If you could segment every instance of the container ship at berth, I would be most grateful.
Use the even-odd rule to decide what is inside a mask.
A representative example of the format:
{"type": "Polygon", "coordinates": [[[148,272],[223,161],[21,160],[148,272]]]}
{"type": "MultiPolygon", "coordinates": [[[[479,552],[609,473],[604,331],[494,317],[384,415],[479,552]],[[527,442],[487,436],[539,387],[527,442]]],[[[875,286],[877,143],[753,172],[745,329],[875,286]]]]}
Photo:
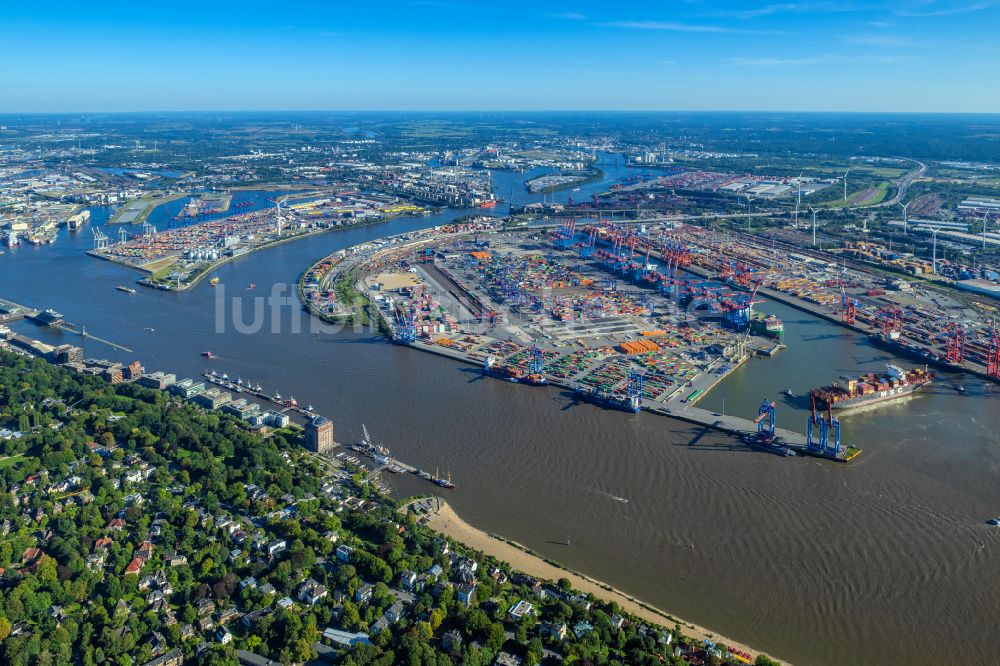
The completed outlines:
{"type": "Polygon", "coordinates": [[[615,409],[633,413],[637,413],[641,411],[641,401],[637,398],[592,388],[577,387],[574,391],[575,395],[583,400],[603,407],[615,409]]]}
{"type": "Polygon", "coordinates": [[[493,377],[505,380],[514,383],[519,383],[538,386],[542,386],[548,384],[548,380],[543,374],[526,372],[523,368],[516,366],[507,366],[499,364],[492,356],[484,362],[483,369],[483,374],[493,377]]]}
{"type": "Polygon", "coordinates": [[[753,316],[750,322],[751,331],[755,334],[780,340],[783,336],[784,332],[783,322],[777,317],[772,315],[768,316],[758,313],[753,316]]]}
{"type": "Polygon", "coordinates": [[[917,369],[906,371],[894,365],[887,365],[888,373],[871,373],[847,380],[845,386],[835,384],[810,391],[810,395],[822,407],[841,411],[906,397],[932,381],[933,375],[925,369],[917,369]]]}

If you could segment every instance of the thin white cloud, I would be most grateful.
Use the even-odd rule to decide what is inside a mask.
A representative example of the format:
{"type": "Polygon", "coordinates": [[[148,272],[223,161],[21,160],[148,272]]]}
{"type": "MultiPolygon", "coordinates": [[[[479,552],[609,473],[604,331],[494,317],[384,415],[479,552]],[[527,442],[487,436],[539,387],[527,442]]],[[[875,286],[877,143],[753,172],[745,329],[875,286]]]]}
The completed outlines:
{"type": "Polygon", "coordinates": [[[922,2],[910,7],[897,9],[895,13],[899,16],[908,17],[936,17],[978,12],[1000,7],[1000,2],[992,0],[981,2],[956,5],[952,3],[932,2],[922,2]]]}
{"type": "Polygon", "coordinates": [[[871,10],[867,4],[859,6],[853,2],[822,0],[805,0],[794,2],[780,2],[740,9],[733,9],[708,11],[698,14],[703,17],[730,18],[747,20],[756,18],[786,14],[798,14],[811,13],[816,14],[851,13],[871,10]]]}
{"type": "Polygon", "coordinates": [[[756,8],[728,11],[723,11],[709,14],[713,16],[724,16],[742,19],[749,19],[776,14],[802,11],[802,6],[796,3],[785,3],[781,4],[772,4],[756,8]]]}
{"type": "Polygon", "coordinates": [[[684,32],[697,33],[728,33],[747,32],[716,25],[683,23],[662,21],[644,20],[636,20],[632,21],[621,21],[607,22],[598,24],[605,27],[640,30],[684,32]]]}
{"type": "Polygon", "coordinates": [[[911,57],[891,54],[883,55],[840,56],[829,54],[823,55],[797,58],[793,57],[740,57],[724,58],[719,61],[726,63],[739,66],[763,68],[796,67],[829,64],[868,63],[890,64],[910,60],[911,57]]]}
{"type": "Polygon", "coordinates": [[[827,61],[826,59],[818,57],[790,58],[769,57],[734,57],[722,59],[722,62],[735,65],[753,67],[776,67],[803,66],[819,64],[827,61]]]}
{"type": "Polygon", "coordinates": [[[562,12],[558,13],[546,14],[546,18],[576,21],[580,21],[587,20],[588,16],[578,12],[562,12]]]}
{"type": "Polygon", "coordinates": [[[904,47],[912,45],[912,41],[906,38],[895,35],[863,34],[858,34],[854,35],[846,35],[840,40],[846,43],[860,45],[890,47],[904,47]]]}

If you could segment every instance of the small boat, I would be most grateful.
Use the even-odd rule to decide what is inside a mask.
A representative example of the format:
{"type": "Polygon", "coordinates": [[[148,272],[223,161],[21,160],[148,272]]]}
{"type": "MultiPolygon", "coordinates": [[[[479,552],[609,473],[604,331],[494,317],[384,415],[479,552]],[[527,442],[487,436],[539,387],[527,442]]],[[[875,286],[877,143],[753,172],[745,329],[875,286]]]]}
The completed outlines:
{"type": "Polygon", "coordinates": [[[794,397],[794,395],[790,389],[789,388],[785,388],[780,392],[784,395],[790,397],[794,397]]]}
{"type": "Polygon", "coordinates": [[[227,382],[229,381],[229,377],[227,373],[223,373],[221,376],[221,378],[222,380],[227,382]]]}
{"type": "Polygon", "coordinates": [[[957,384],[953,386],[954,390],[955,390],[960,393],[965,393],[966,390],[964,386],[965,385],[957,384]]]}
{"type": "Polygon", "coordinates": [[[119,285],[115,288],[118,290],[125,293],[134,294],[136,293],[136,289],[128,287],[123,285],[119,285]]]}
{"type": "Polygon", "coordinates": [[[218,285],[220,282],[220,280],[217,276],[210,279],[209,284],[214,287],[218,285]]]}
{"type": "Polygon", "coordinates": [[[306,408],[306,411],[309,412],[313,412],[313,408],[314,409],[312,405],[308,405],[306,408]]]}
{"type": "Polygon", "coordinates": [[[987,521],[988,524],[992,526],[999,527],[1000,527],[1000,517],[996,518],[994,518],[987,521]]]}
{"type": "Polygon", "coordinates": [[[144,327],[144,331],[149,332],[155,332],[155,328],[150,327],[146,327],[145,329],[144,327]]]}
{"type": "Polygon", "coordinates": [[[255,288],[255,284],[251,282],[250,284],[249,282],[247,289],[250,290],[254,290],[255,288]]]}
{"type": "Polygon", "coordinates": [[[212,358],[214,357],[212,352],[210,351],[205,351],[200,354],[204,357],[208,358],[212,358]]]}

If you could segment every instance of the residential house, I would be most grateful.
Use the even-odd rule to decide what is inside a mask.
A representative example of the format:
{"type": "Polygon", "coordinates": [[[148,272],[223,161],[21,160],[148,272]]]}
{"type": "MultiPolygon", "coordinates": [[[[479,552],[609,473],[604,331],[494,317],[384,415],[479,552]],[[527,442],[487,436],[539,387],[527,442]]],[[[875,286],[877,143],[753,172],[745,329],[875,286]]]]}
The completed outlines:
{"type": "Polygon", "coordinates": [[[515,622],[519,622],[528,616],[534,614],[534,608],[531,602],[524,600],[519,600],[508,612],[509,617],[515,622]]]}
{"type": "Polygon", "coordinates": [[[311,606],[313,606],[328,595],[328,588],[311,578],[300,586],[298,593],[299,600],[311,606]]]}
{"type": "Polygon", "coordinates": [[[175,648],[145,663],[143,666],[182,666],[184,659],[183,651],[179,648],[175,648]]]}
{"type": "Polygon", "coordinates": [[[196,606],[196,610],[199,617],[202,617],[210,614],[215,611],[215,603],[209,599],[204,598],[197,601],[196,606]]]}
{"type": "Polygon", "coordinates": [[[522,666],[522,660],[517,656],[501,651],[497,656],[494,662],[493,661],[494,666],[522,666]]]}
{"type": "Polygon", "coordinates": [[[548,637],[557,640],[562,640],[566,638],[568,631],[567,626],[561,622],[542,622],[540,626],[540,633],[543,638],[548,637]]]}
{"type": "Polygon", "coordinates": [[[593,625],[585,621],[580,621],[575,624],[573,628],[573,632],[575,636],[579,639],[581,639],[585,636],[593,631],[594,629],[593,625]]]}
{"type": "Polygon", "coordinates": [[[272,557],[286,550],[287,546],[286,541],[282,539],[278,539],[271,542],[267,544],[266,550],[267,554],[272,557]]]}
{"type": "Polygon", "coordinates": [[[413,571],[405,570],[400,575],[400,587],[409,591],[413,591],[416,583],[417,577],[413,571]]]}
{"type": "Polygon", "coordinates": [[[443,635],[441,641],[441,646],[444,651],[454,656],[458,656],[461,652],[461,648],[463,639],[460,633],[455,630],[450,630],[443,635]]]}
{"type": "Polygon", "coordinates": [[[390,622],[394,624],[400,621],[405,614],[405,607],[402,602],[396,601],[385,611],[384,615],[390,622]]]}
{"type": "Polygon", "coordinates": [[[475,584],[464,583],[457,586],[456,591],[456,599],[467,608],[471,607],[474,603],[476,586],[475,584]]]}
{"type": "Polygon", "coordinates": [[[367,603],[372,597],[374,587],[368,583],[364,583],[358,587],[355,593],[355,600],[360,603],[367,603]]]}

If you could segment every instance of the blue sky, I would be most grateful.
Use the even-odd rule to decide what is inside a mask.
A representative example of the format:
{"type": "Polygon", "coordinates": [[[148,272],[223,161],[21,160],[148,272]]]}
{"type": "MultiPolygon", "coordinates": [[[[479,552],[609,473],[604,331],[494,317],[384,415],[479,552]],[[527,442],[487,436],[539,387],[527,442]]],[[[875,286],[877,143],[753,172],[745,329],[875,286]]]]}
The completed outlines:
{"type": "Polygon", "coordinates": [[[663,0],[659,2],[561,2],[422,0],[369,0],[362,2],[275,0],[53,2],[6,2],[0,10],[0,112],[267,109],[662,109],[1000,112],[1000,0],[959,0],[714,2],[706,0],[663,0]]]}

